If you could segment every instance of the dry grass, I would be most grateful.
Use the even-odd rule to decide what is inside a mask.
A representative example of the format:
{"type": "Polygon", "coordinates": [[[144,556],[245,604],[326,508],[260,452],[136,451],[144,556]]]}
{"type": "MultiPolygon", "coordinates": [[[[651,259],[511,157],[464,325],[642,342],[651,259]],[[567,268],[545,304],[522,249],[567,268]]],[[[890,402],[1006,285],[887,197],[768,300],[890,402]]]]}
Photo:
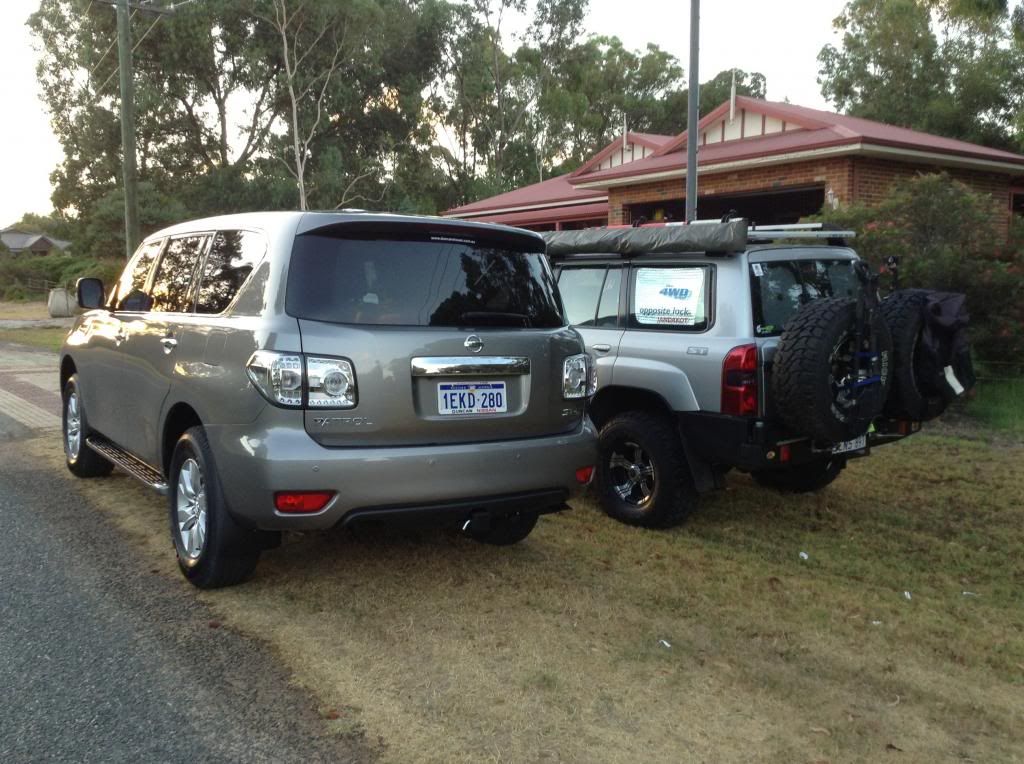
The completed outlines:
{"type": "Polygon", "coordinates": [[[46,301],[0,301],[0,320],[7,319],[21,320],[50,319],[46,301]]]}
{"type": "MultiPolygon", "coordinates": [[[[925,434],[853,463],[835,485],[816,497],[784,497],[756,488],[746,476],[736,475],[685,528],[650,533],[617,525],[584,501],[569,513],[543,519],[533,537],[517,547],[500,551],[441,534],[314,534],[290,537],[282,549],[266,554],[253,582],[230,590],[200,594],[234,627],[269,641],[299,681],[321,697],[328,726],[379,742],[384,761],[536,762],[821,761],[1024,761],[1024,477],[1024,448],[925,434]]],[[[154,566],[176,577],[161,501],[122,476],[78,485],[152,555],[154,566]]],[[[39,441],[29,446],[59,467],[57,446],[39,441]]]]}

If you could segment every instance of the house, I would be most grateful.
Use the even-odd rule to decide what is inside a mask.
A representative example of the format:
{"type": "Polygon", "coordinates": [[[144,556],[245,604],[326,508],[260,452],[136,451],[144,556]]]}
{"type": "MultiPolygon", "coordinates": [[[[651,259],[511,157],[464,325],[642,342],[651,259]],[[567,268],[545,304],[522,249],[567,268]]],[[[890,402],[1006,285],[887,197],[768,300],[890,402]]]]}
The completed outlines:
{"type": "Polygon", "coordinates": [[[47,255],[55,251],[59,254],[67,250],[72,243],[42,234],[32,233],[13,227],[0,230],[0,242],[13,254],[47,255]]]}
{"type": "MultiPolygon", "coordinates": [[[[792,223],[829,205],[879,202],[896,180],[924,172],[944,171],[992,199],[992,224],[1006,230],[1012,215],[1024,215],[1024,156],[869,120],[804,107],[740,96],[732,103],[727,101],[701,119],[697,130],[699,167],[698,218],[715,219],[731,211],[762,224],[792,223]]],[[[447,211],[446,216],[477,221],[498,222],[536,230],[553,230],[684,218],[688,133],[673,136],[628,133],[605,147],[574,172],[447,211]]]]}

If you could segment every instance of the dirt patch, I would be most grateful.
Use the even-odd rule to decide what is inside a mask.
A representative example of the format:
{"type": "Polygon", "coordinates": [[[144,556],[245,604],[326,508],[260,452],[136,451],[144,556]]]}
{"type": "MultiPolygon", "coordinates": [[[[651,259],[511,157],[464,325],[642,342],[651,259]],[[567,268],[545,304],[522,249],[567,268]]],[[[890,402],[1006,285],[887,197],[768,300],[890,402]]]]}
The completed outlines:
{"type": "MultiPolygon", "coordinates": [[[[1024,629],[1022,606],[1024,527],[1024,448],[925,433],[852,464],[832,487],[815,497],[785,497],[759,489],[745,476],[733,474],[685,528],[650,533],[613,523],[585,500],[568,513],[543,519],[531,539],[512,549],[489,549],[446,534],[332,533],[289,536],[281,549],[266,554],[252,583],[215,593],[195,593],[233,627],[268,640],[300,683],[322,697],[326,724],[380,742],[389,761],[552,761],[613,762],[702,760],[871,761],[898,754],[901,761],[1015,761],[1024,749],[1024,629]]],[[[152,558],[153,567],[176,578],[163,501],[122,476],[79,483],[152,558]]],[[[56,441],[33,441],[26,446],[59,469],[61,456],[56,441]]]]}

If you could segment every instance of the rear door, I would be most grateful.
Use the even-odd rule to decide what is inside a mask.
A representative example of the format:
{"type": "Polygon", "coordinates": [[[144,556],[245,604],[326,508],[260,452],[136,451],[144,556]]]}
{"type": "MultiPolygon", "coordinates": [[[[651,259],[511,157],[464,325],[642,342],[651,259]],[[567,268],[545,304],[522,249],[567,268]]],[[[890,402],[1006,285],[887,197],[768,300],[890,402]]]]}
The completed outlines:
{"type": "Polygon", "coordinates": [[[287,302],[288,313],[299,318],[305,357],[343,358],[352,363],[356,379],[358,403],[350,410],[319,410],[311,403],[305,414],[307,432],[319,443],[336,446],[401,445],[475,442],[544,436],[574,430],[583,415],[583,401],[563,399],[562,374],[564,358],[582,351],[577,335],[566,326],[552,274],[538,242],[524,236],[491,240],[481,228],[466,234],[420,232],[396,239],[394,225],[387,233],[350,235],[314,232],[297,236],[290,263],[287,302]],[[535,252],[516,247],[523,242],[534,245],[535,252]]]}
{"type": "Polygon", "coordinates": [[[563,266],[558,272],[558,286],[568,321],[583,337],[586,347],[596,361],[599,385],[610,382],[624,329],[624,294],[623,283],[625,270],[621,262],[597,263],[573,264],[563,266]]]}

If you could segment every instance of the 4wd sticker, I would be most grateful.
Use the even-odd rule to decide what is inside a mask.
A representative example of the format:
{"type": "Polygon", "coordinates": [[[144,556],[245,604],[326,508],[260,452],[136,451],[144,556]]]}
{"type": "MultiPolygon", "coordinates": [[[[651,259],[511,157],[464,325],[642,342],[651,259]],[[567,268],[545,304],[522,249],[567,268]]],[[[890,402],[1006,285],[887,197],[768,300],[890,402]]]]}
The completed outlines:
{"type": "Polygon", "coordinates": [[[642,268],[638,270],[635,290],[636,320],[643,325],[675,325],[692,326],[704,317],[697,314],[702,312],[703,293],[705,269],[696,267],[682,268],[642,268]]]}

